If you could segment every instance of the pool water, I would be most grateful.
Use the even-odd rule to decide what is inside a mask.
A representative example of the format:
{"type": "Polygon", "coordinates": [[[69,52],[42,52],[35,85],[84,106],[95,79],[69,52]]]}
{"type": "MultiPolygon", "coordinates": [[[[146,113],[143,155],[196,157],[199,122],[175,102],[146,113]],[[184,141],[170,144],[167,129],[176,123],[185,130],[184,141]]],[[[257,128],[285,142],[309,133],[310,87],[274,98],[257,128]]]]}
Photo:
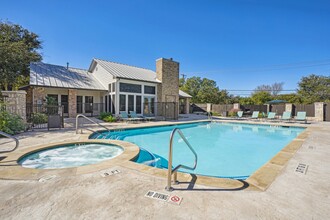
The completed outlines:
{"type": "Polygon", "coordinates": [[[19,164],[20,164],[24,167],[42,169],[50,169],[65,168],[74,167],[92,164],[98,163],[115,157],[119,155],[123,152],[122,148],[118,146],[109,144],[89,143],[78,144],[64,145],[49,149],[42,150],[28,155],[19,160],[19,164]]]}
{"type": "MultiPolygon", "coordinates": [[[[167,169],[167,163],[169,144],[169,138],[172,131],[176,127],[180,129],[195,150],[198,156],[198,163],[196,169],[192,171],[181,169],[181,171],[202,175],[218,177],[241,179],[245,179],[257,170],[274,156],[304,130],[304,128],[261,125],[242,124],[232,123],[196,123],[192,124],[146,128],[132,129],[116,132],[104,133],[107,139],[116,139],[131,142],[137,145],[141,148],[140,154],[136,161],[150,166],[167,169]]],[[[194,156],[185,144],[178,134],[176,133],[173,144],[173,167],[179,164],[193,166],[194,160],[194,156]]],[[[95,134],[93,138],[105,138],[95,134]]]]}

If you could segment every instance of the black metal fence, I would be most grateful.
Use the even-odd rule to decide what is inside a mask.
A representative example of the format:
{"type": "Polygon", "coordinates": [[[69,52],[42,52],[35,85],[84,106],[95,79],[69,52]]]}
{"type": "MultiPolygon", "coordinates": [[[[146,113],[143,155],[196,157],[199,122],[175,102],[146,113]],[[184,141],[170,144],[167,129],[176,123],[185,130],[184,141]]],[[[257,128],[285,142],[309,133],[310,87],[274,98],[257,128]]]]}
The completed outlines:
{"type": "Polygon", "coordinates": [[[143,115],[146,116],[152,116],[158,118],[156,119],[169,120],[176,120],[178,119],[179,107],[179,103],[173,102],[154,102],[152,103],[143,103],[143,115]]]}
{"type": "Polygon", "coordinates": [[[26,104],[26,118],[28,125],[29,123],[29,128],[34,129],[44,129],[49,127],[49,118],[54,118],[49,116],[59,115],[61,120],[62,128],[64,125],[64,107],[59,105],[55,105],[35,104],[26,104]]]}

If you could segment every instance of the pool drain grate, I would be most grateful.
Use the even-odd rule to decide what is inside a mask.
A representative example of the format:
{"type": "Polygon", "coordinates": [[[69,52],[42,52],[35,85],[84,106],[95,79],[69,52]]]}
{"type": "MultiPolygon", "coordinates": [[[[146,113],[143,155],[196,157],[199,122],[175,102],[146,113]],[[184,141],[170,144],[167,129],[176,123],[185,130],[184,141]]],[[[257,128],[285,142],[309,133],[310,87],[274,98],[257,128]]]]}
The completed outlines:
{"type": "Polygon", "coordinates": [[[306,174],[308,167],[308,165],[301,163],[299,163],[295,170],[295,172],[302,174],[306,174]]]}

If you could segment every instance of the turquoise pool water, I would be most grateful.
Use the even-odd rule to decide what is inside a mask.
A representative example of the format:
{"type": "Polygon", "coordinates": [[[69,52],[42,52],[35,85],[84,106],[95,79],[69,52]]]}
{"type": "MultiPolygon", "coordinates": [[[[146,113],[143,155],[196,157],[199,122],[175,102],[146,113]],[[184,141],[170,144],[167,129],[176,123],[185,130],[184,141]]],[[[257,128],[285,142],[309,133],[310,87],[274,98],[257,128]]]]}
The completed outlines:
{"type": "MultiPolygon", "coordinates": [[[[245,179],[273,157],[284,147],[294,139],[304,128],[261,125],[257,125],[229,123],[196,123],[192,124],[146,128],[132,129],[116,132],[104,133],[107,139],[114,139],[128,141],[137,145],[142,149],[136,162],[145,164],[151,166],[167,169],[167,163],[170,134],[175,127],[180,128],[189,142],[198,154],[198,162],[196,170],[190,173],[209,176],[241,179],[245,179]]],[[[180,164],[192,166],[194,161],[194,156],[190,151],[178,134],[176,134],[173,144],[173,166],[180,164]]],[[[91,138],[105,138],[96,134],[91,138]]],[[[183,172],[189,172],[182,169],[183,172]]]]}
{"type": "Polygon", "coordinates": [[[79,144],[65,145],[43,150],[30,154],[20,159],[18,163],[24,167],[40,169],[53,169],[75,167],[92,164],[99,163],[99,162],[113,158],[119,155],[123,152],[122,148],[118,146],[110,144],[88,143],[79,144]]]}

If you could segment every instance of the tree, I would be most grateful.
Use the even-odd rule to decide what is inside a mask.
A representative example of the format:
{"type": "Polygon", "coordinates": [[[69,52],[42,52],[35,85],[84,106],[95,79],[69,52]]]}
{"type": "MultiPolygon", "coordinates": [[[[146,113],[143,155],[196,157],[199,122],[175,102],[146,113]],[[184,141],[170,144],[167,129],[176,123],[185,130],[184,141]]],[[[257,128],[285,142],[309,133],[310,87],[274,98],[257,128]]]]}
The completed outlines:
{"type": "Polygon", "coordinates": [[[308,104],[316,102],[325,102],[330,101],[330,76],[321,76],[313,74],[312,75],[305,77],[304,76],[298,84],[298,94],[301,98],[304,103],[308,104]]]}
{"type": "Polygon", "coordinates": [[[284,82],[282,82],[278,83],[276,82],[271,85],[265,85],[265,84],[255,87],[257,88],[253,91],[256,92],[261,92],[261,91],[270,93],[271,94],[274,96],[278,95],[283,89],[284,82]]]}
{"type": "Polygon", "coordinates": [[[281,94],[276,96],[276,99],[280,100],[284,100],[290,103],[294,103],[297,104],[302,103],[301,97],[298,95],[294,93],[290,93],[292,94],[281,94]]]}
{"type": "Polygon", "coordinates": [[[2,89],[6,90],[13,89],[18,89],[20,83],[26,83],[29,76],[29,66],[30,62],[34,62],[41,61],[41,55],[38,50],[42,48],[41,43],[37,34],[33,33],[19,25],[10,23],[0,22],[0,69],[1,85],[2,89]]]}
{"type": "Polygon", "coordinates": [[[271,100],[272,100],[272,97],[270,93],[265,91],[261,91],[253,93],[252,97],[251,95],[251,99],[253,102],[253,104],[260,105],[262,105],[271,100]]]}
{"type": "Polygon", "coordinates": [[[228,92],[225,90],[220,90],[217,85],[215,81],[206,78],[194,77],[190,77],[192,78],[187,78],[180,87],[182,91],[186,92],[192,96],[192,102],[195,103],[215,103],[213,104],[226,103],[229,99],[228,92]]]}

